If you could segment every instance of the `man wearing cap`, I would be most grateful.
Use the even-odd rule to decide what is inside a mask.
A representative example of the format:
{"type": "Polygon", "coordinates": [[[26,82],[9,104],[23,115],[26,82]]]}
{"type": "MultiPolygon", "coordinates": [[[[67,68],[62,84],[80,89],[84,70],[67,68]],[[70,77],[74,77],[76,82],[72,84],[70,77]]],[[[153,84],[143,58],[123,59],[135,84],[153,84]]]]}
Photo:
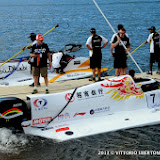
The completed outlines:
{"type": "Polygon", "coordinates": [[[49,93],[48,88],[48,83],[47,66],[47,59],[49,59],[49,66],[51,69],[51,57],[48,46],[46,43],[43,43],[44,38],[43,37],[41,34],[38,34],[36,37],[37,43],[32,46],[31,51],[30,57],[33,57],[34,59],[33,66],[32,70],[33,68],[32,74],[33,72],[34,80],[34,89],[32,93],[33,94],[38,93],[37,87],[38,79],[40,77],[40,73],[42,77],[44,77],[46,88],[46,94],[49,93]]]}
{"type": "Polygon", "coordinates": [[[89,81],[95,81],[95,76],[96,68],[98,68],[98,81],[101,81],[101,66],[102,54],[101,49],[102,49],[108,44],[108,40],[102,36],[96,34],[96,32],[95,28],[91,28],[90,33],[91,31],[91,35],[87,40],[86,45],[89,50],[90,62],[90,68],[92,68],[92,72],[93,74],[92,78],[89,79],[89,81]],[[102,47],[101,48],[101,43],[104,43],[102,47]]]}
{"type": "Polygon", "coordinates": [[[151,74],[152,76],[152,69],[153,63],[158,62],[158,69],[157,74],[160,74],[160,57],[159,53],[160,55],[159,51],[160,53],[159,46],[159,35],[156,31],[156,30],[155,26],[151,26],[151,27],[147,29],[150,31],[149,37],[148,35],[148,39],[143,43],[149,43],[150,41],[150,71],[147,72],[147,74],[151,74]]]}

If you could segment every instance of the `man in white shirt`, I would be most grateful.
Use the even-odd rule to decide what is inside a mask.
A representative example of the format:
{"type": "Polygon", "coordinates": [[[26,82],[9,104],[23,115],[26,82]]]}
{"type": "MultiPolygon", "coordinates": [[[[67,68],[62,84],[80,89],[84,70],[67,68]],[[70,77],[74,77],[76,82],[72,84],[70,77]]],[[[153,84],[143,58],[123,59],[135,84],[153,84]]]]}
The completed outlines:
{"type": "Polygon", "coordinates": [[[150,71],[147,72],[147,74],[151,74],[152,76],[152,69],[153,63],[158,62],[158,69],[157,74],[160,74],[160,55],[159,51],[160,53],[159,46],[159,35],[156,31],[156,28],[153,26],[151,26],[148,30],[150,31],[150,35],[149,33],[148,39],[143,43],[150,43],[150,71]]]}
{"type": "Polygon", "coordinates": [[[91,31],[91,35],[87,40],[86,45],[89,50],[90,62],[90,68],[92,68],[93,75],[92,78],[89,79],[89,81],[95,81],[95,76],[96,68],[98,68],[98,81],[101,81],[101,66],[102,54],[101,50],[108,44],[108,40],[102,36],[97,35],[96,32],[95,28],[91,28],[90,33],[91,31]],[[102,47],[101,48],[101,43],[104,43],[102,47]]]}

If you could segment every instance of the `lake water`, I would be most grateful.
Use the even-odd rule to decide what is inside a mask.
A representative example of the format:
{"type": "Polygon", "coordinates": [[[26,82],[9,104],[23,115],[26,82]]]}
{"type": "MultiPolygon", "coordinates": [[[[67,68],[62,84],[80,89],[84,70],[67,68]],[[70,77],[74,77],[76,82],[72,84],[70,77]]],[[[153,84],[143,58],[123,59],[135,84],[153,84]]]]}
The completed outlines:
{"type": "MultiPolygon", "coordinates": [[[[113,33],[111,29],[94,4],[92,0],[42,0],[11,0],[0,0],[0,47],[1,49],[0,60],[6,60],[19,52],[22,48],[30,43],[28,36],[32,32],[44,34],[57,24],[60,26],[45,36],[45,41],[48,45],[50,49],[59,50],[69,43],[79,43],[83,45],[82,49],[75,53],[71,53],[77,56],[83,56],[88,57],[88,50],[85,45],[86,40],[90,34],[90,28],[95,27],[98,34],[102,35],[110,40],[113,33]]],[[[160,125],[138,128],[92,136],[60,143],[55,142],[51,140],[19,134],[13,134],[4,128],[0,129],[0,160],[56,160],[54,159],[75,160],[89,160],[106,159],[111,160],[127,159],[159,160],[160,156],[146,155],[147,156],[137,155],[126,156],[120,155],[98,155],[99,150],[108,151],[122,151],[120,150],[142,151],[149,150],[160,151],[160,125]]],[[[160,5],[160,0],[97,0],[97,2],[114,29],[117,30],[117,24],[123,24],[130,38],[132,51],[135,49],[146,40],[149,34],[148,28],[153,25],[155,26],[157,30],[160,29],[160,15],[159,11],[160,5]]],[[[145,44],[135,52],[132,55],[143,71],[147,71],[149,68],[149,44],[145,44]]],[[[113,59],[110,53],[110,43],[103,51],[103,59],[102,66],[110,68],[113,66],[113,59]]],[[[134,68],[138,72],[135,65],[129,57],[128,60],[128,69],[134,68]]],[[[27,50],[16,57],[28,55],[30,54],[27,50]]],[[[109,74],[114,76],[114,69],[109,74]]],[[[157,64],[154,65],[154,70],[157,70],[157,64]]]]}

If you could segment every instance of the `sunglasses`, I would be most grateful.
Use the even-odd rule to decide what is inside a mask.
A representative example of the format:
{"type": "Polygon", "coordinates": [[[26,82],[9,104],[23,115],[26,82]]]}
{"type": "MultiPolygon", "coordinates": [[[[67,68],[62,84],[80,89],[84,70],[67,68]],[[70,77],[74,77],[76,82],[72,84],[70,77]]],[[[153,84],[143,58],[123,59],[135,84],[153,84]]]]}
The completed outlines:
{"type": "Polygon", "coordinates": [[[120,34],[124,35],[126,33],[121,33],[120,31],[120,34]]]}

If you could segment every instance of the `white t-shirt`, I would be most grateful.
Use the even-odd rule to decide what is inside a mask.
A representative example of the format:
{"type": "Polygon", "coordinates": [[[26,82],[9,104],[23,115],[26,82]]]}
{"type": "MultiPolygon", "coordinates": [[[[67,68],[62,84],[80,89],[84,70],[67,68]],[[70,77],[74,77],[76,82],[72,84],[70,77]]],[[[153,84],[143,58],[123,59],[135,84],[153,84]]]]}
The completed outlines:
{"type": "MultiPolygon", "coordinates": [[[[91,43],[92,39],[92,36],[91,36],[87,39],[86,44],[86,45],[90,45],[88,46],[92,47],[92,41],[91,43]]],[[[108,39],[104,38],[102,35],[98,35],[102,38],[102,43],[104,43],[108,42],[108,39]]],[[[89,50],[89,55],[91,58],[92,54],[92,51],[89,50]]]]}
{"type": "Polygon", "coordinates": [[[152,36],[153,38],[153,33],[152,33],[150,34],[149,35],[147,40],[148,44],[150,41],[150,53],[154,53],[154,42],[152,36]]]}
{"type": "Polygon", "coordinates": [[[57,68],[61,67],[60,63],[61,57],[62,59],[63,53],[61,52],[56,52],[58,53],[54,53],[52,56],[52,64],[53,68],[57,68]]]}

